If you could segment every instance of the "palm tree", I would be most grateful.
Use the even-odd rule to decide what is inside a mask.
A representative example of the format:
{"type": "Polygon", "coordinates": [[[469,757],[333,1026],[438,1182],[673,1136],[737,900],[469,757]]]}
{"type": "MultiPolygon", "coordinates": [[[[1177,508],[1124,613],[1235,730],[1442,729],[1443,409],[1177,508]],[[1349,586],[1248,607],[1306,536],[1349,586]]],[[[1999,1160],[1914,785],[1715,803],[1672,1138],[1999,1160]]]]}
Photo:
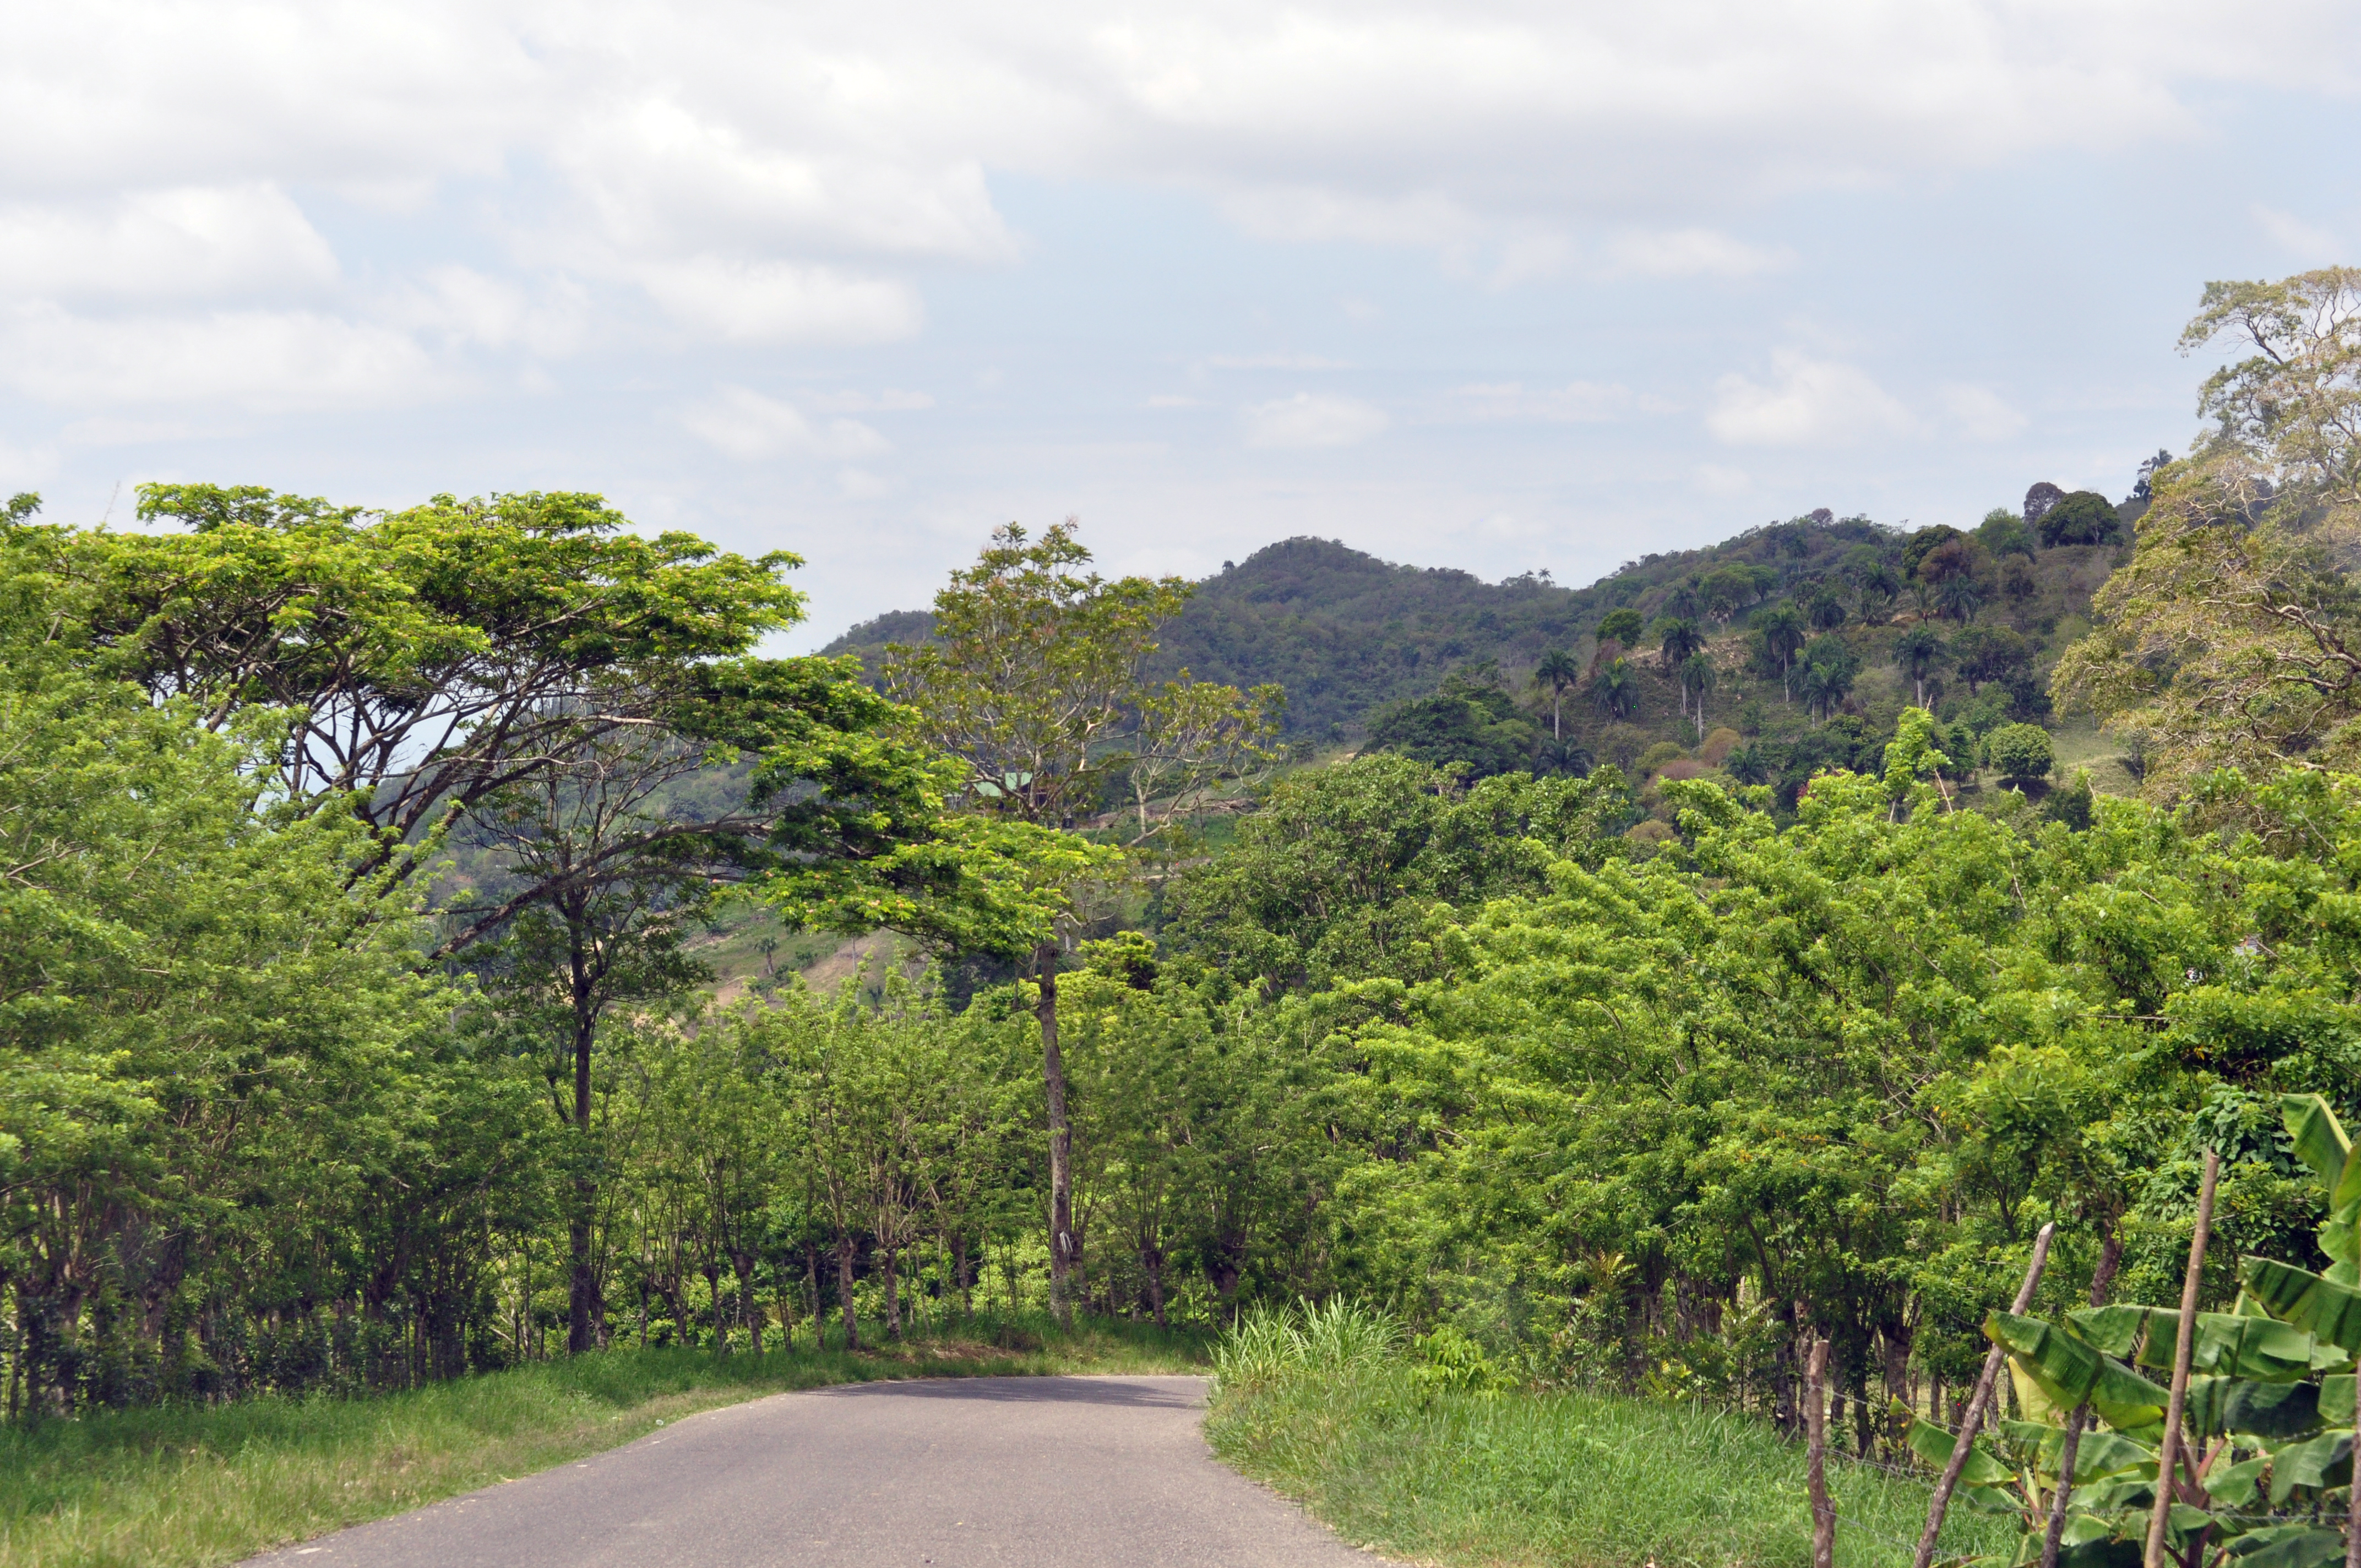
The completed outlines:
{"type": "Polygon", "coordinates": [[[1936,632],[1922,624],[1909,628],[1894,641],[1894,652],[1897,665],[1913,679],[1917,707],[1927,706],[1926,682],[1937,668],[1949,662],[1950,655],[1949,648],[1936,632]]]}
{"type": "Polygon", "coordinates": [[[1693,620],[1685,618],[1667,616],[1658,620],[1651,630],[1652,635],[1658,641],[1665,671],[1669,674],[1674,672],[1681,662],[1698,652],[1704,645],[1703,634],[1693,620]]]}
{"type": "Polygon", "coordinates": [[[1680,677],[1685,697],[1695,701],[1697,727],[1700,744],[1705,737],[1704,698],[1715,686],[1716,672],[1711,659],[1701,651],[1689,655],[1680,666],[1680,677]]]}
{"type": "Polygon", "coordinates": [[[1890,563],[1881,559],[1872,564],[1864,565],[1857,579],[1857,587],[1861,618],[1865,621],[1872,620],[1885,606],[1890,606],[1900,588],[1900,580],[1890,563]]]}
{"type": "Polygon", "coordinates": [[[1808,618],[1811,626],[1815,630],[1828,631],[1841,627],[1849,617],[1847,608],[1833,584],[1824,584],[1815,595],[1809,604],[1808,618]]]}
{"type": "Polygon", "coordinates": [[[1792,702],[1788,681],[1794,657],[1806,641],[1805,620],[1795,605],[1789,603],[1778,606],[1763,613],[1757,620],[1757,630],[1763,640],[1765,654],[1779,664],[1783,680],[1783,696],[1792,702]]]}
{"type": "Polygon", "coordinates": [[[1581,667],[1570,650],[1560,648],[1546,652],[1537,664],[1532,676],[1535,685],[1545,685],[1551,690],[1553,704],[1553,740],[1563,740],[1561,710],[1564,693],[1579,681],[1581,667]]]}
{"type": "Polygon", "coordinates": [[[1973,576],[1962,574],[1951,577],[1941,585],[1937,596],[1943,612],[1965,623],[1972,620],[1985,599],[1983,587],[1973,576]]]}
{"type": "Polygon", "coordinates": [[[1638,699],[1638,680],[1627,659],[1618,657],[1600,668],[1594,675],[1591,685],[1592,701],[1603,716],[1615,719],[1627,718],[1636,709],[1638,699]]]}

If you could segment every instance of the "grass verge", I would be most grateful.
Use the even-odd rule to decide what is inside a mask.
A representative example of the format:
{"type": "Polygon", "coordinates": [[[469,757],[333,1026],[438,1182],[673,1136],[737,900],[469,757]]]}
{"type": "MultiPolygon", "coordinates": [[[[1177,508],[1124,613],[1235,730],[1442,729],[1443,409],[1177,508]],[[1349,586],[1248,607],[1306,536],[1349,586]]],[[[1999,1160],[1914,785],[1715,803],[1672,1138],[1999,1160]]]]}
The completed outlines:
{"type": "Polygon", "coordinates": [[[806,1352],[720,1359],[693,1349],[616,1350],[362,1400],[262,1398],[224,1408],[165,1407],[0,1430],[0,1568],[200,1568],[422,1505],[626,1442],[666,1421],[774,1392],[878,1379],[940,1376],[1199,1371],[1205,1363],[1201,1341],[1127,1325],[1025,1325],[1038,1349],[1009,1350],[992,1343],[994,1323],[979,1319],[980,1334],[916,1337],[872,1353],[806,1352]]]}
{"type": "MultiPolygon", "coordinates": [[[[1397,1364],[1283,1378],[1246,1391],[1225,1387],[1216,1397],[1207,1431],[1217,1453],[1248,1475],[1297,1499],[1348,1539],[1394,1557],[1439,1565],[1562,1564],[1593,1568],[1808,1564],[1810,1529],[1804,1453],[1752,1419],[1669,1402],[1584,1393],[1476,1395],[1431,1389],[1397,1364]]],[[[1906,1566],[1923,1523],[1929,1487],[1912,1478],[1854,1466],[1832,1466],[1829,1480],[1839,1519],[1835,1562],[1842,1568],[1906,1566]]],[[[1944,1556],[2014,1550],[2014,1530],[1955,1507],[1943,1539],[1944,1556]]]]}

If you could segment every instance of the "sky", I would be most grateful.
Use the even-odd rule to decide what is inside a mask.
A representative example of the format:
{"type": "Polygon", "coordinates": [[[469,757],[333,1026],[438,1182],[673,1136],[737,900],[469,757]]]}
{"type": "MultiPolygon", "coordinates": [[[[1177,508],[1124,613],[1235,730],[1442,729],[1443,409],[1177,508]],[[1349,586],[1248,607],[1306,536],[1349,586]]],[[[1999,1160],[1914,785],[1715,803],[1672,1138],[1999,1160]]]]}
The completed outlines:
{"type": "Polygon", "coordinates": [[[1822,506],[1893,524],[1971,523],[2039,479],[2124,495],[2143,455],[2189,444],[2197,384],[2222,349],[2177,350],[2204,283],[2361,260],[2361,8],[2299,0],[2045,0],[1230,3],[938,5],[77,0],[0,18],[0,491],[40,490],[49,521],[134,526],[137,486],[161,478],[257,484],[373,507],[511,489],[597,490],[646,528],[686,528],[733,550],[796,552],[814,647],[857,620],[923,603],[998,523],[1076,518],[1104,569],[1204,576],[1276,539],[1316,533],[1400,561],[1584,584],[1645,553],[1698,545],[1822,506]]]}

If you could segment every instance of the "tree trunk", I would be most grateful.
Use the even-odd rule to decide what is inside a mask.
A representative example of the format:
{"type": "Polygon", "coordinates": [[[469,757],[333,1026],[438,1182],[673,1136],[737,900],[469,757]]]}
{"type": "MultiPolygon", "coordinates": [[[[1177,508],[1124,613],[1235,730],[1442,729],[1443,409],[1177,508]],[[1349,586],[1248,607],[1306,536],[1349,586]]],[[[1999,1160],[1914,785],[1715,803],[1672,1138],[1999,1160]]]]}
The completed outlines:
{"type": "Polygon", "coordinates": [[[1150,1244],[1140,1247],[1140,1257],[1147,1279],[1148,1294],[1154,1321],[1160,1329],[1169,1327],[1167,1317],[1162,1276],[1164,1255],[1159,1247],[1150,1244]]]}
{"type": "Polygon", "coordinates": [[[1050,1309],[1060,1323],[1071,1326],[1070,1278],[1078,1251],[1072,1230],[1071,1134],[1067,1109],[1067,1084],[1058,1037],[1056,970],[1060,949],[1054,940],[1036,948],[1036,965],[1039,989],[1037,1011],[1044,1049],[1044,1077],[1050,1149],[1050,1309]]]}
{"type": "Polygon", "coordinates": [[[972,1319],[972,1277],[968,1255],[967,1238],[962,1231],[954,1234],[952,1241],[954,1278],[961,1292],[962,1319],[972,1319]]]}
{"type": "Polygon", "coordinates": [[[884,1252],[884,1296],[888,1338],[898,1339],[903,1335],[898,1290],[898,1249],[889,1245],[884,1252]]]}
{"type": "Polygon", "coordinates": [[[572,959],[574,1012],[572,1049],[573,1084],[573,1123],[579,1143],[576,1152],[579,1163],[572,1185],[573,1209],[568,1224],[570,1276],[567,1354],[579,1355],[594,1347],[594,1319],[604,1316],[592,1264],[591,1228],[596,1199],[596,1180],[588,1167],[591,1113],[591,1059],[597,1025],[587,957],[577,936],[572,959]]]}
{"type": "Polygon", "coordinates": [[[853,1245],[852,1236],[848,1233],[840,1241],[838,1260],[839,1288],[847,1350],[859,1350],[859,1344],[856,1310],[854,1302],[853,1245]]]}

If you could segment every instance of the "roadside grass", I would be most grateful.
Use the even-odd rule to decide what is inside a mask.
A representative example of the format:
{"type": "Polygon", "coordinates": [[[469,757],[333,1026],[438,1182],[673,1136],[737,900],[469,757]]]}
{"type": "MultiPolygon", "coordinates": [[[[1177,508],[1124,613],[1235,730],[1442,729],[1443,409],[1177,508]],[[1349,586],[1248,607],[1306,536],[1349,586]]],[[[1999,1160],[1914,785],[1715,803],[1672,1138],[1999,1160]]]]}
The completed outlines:
{"type": "MultiPolygon", "coordinates": [[[[1574,1392],[1476,1394],[1423,1387],[1410,1369],[1396,1364],[1325,1372],[1218,1391],[1206,1431],[1217,1453],[1247,1475],[1298,1500],[1348,1540],[1404,1561],[1447,1565],[1550,1564],[1598,1568],[1808,1564],[1810,1521],[1804,1454],[1756,1420],[1671,1401],[1574,1392]]],[[[1851,1465],[1831,1465],[1829,1482],[1839,1519],[1834,1559],[1840,1568],[1905,1568],[1923,1524],[1929,1487],[1913,1478],[1851,1465]]],[[[1941,1543],[1945,1558],[2015,1550],[2012,1530],[1955,1507],[1941,1543]]]]}
{"type": "Polygon", "coordinates": [[[804,1350],[726,1357],[693,1349],[618,1349],[364,1399],[263,1398],[225,1407],[165,1406],[0,1430],[0,1568],[201,1568],[417,1507],[627,1442],[669,1420],[772,1393],[863,1381],[944,1376],[1200,1371],[1206,1362],[1202,1338],[1121,1323],[1081,1322],[1069,1333],[1045,1319],[978,1319],[864,1353],[804,1350]]]}

